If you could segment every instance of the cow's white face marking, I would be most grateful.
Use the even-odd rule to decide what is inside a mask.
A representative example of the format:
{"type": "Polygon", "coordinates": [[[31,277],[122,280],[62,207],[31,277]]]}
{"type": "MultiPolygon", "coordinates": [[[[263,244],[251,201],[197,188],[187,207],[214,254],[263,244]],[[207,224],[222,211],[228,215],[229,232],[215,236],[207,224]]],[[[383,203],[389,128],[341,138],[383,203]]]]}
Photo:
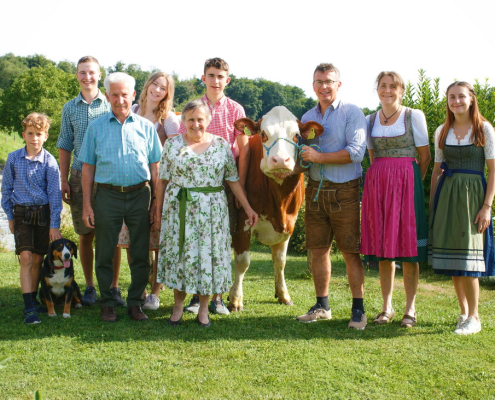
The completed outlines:
{"type": "Polygon", "coordinates": [[[292,143],[297,144],[297,137],[300,133],[296,117],[286,108],[282,106],[275,107],[264,116],[261,125],[261,134],[264,147],[263,150],[263,158],[260,164],[260,168],[263,173],[269,177],[274,178],[280,185],[282,182],[273,177],[273,173],[284,173],[293,170],[295,164],[296,152],[296,148],[292,143]]]}

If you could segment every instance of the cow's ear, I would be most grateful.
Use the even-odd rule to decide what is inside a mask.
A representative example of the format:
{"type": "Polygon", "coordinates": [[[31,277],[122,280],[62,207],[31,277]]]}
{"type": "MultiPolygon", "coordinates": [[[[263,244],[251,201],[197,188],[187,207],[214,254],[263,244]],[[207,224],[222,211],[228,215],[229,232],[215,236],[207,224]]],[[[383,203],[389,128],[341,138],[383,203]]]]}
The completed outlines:
{"type": "Polygon", "coordinates": [[[323,134],[324,130],[323,126],[320,124],[314,121],[309,121],[303,124],[298,120],[298,124],[301,136],[305,139],[309,139],[307,140],[313,139],[323,134]]]}
{"type": "Polygon", "coordinates": [[[243,118],[234,122],[234,125],[237,130],[244,133],[247,136],[251,136],[255,134],[259,134],[260,132],[260,128],[262,119],[261,119],[257,122],[255,122],[249,118],[243,118]]]}

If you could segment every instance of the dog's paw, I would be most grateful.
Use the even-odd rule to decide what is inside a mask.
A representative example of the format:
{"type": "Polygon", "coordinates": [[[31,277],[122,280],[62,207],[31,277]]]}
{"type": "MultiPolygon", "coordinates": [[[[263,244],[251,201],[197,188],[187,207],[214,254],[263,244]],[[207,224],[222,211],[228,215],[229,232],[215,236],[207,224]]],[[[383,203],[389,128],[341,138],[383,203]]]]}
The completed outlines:
{"type": "Polygon", "coordinates": [[[74,307],[77,308],[82,308],[83,307],[81,303],[76,303],[74,307]]]}
{"type": "Polygon", "coordinates": [[[55,317],[58,315],[55,313],[53,314],[47,314],[51,317],[55,317]]]}
{"type": "Polygon", "coordinates": [[[72,316],[70,314],[64,313],[63,312],[63,317],[65,318],[69,318],[72,316]]]}

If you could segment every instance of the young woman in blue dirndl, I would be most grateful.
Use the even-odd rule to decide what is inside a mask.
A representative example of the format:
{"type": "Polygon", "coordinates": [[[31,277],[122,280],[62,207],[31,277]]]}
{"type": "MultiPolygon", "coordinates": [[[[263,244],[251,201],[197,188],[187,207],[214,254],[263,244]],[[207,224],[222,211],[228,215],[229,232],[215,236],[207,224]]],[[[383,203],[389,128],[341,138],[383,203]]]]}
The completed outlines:
{"type": "Polygon", "coordinates": [[[465,82],[455,82],[447,88],[447,115],[445,123],[438,128],[435,134],[435,163],[431,181],[431,202],[429,244],[429,262],[433,267],[435,273],[451,276],[460,306],[461,312],[454,333],[461,335],[473,334],[482,330],[478,314],[479,288],[479,277],[495,275],[495,260],[493,226],[491,212],[495,189],[495,133],[493,128],[480,113],[473,87],[465,82]],[[488,171],[488,178],[485,180],[485,165],[488,171]]]}

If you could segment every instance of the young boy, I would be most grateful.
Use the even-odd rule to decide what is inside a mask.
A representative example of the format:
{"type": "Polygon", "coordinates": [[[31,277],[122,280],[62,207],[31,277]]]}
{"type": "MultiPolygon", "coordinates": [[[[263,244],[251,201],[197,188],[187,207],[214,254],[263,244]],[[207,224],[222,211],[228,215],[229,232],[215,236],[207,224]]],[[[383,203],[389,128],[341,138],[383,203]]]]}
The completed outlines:
{"type": "MultiPolygon", "coordinates": [[[[204,75],[202,75],[202,80],[206,86],[206,94],[202,98],[210,107],[212,119],[207,129],[207,131],[223,138],[229,143],[234,157],[238,165],[240,183],[244,189],[246,179],[249,161],[249,154],[248,137],[235,129],[234,124],[235,121],[246,116],[243,107],[238,103],[226,97],[224,93],[224,89],[231,79],[229,76],[229,66],[222,58],[213,58],[206,60],[204,67],[204,75]]],[[[230,225],[230,232],[232,236],[236,230],[237,214],[235,197],[230,189],[229,185],[224,185],[228,201],[230,225]]],[[[220,314],[229,314],[228,310],[225,306],[222,299],[221,294],[214,295],[210,304],[213,313],[220,314]]],[[[199,307],[199,296],[193,296],[189,305],[186,310],[192,313],[198,313],[199,307]]],[[[178,132],[182,134],[187,131],[183,123],[178,132]]]]}
{"type": "Polygon", "coordinates": [[[40,276],[41,265],[50,241],[61,238],[60,228],[60,214],[62,210],[62,196],[60,186],[60,176],[58,164],[53,156],[43,148],[43,143],[47,140],[50,121],[46,115],[37,113],[31,113],[22,121],[23,131],[22,135],[27,146],[9,154],[7,160],[4,171],[1,191],[2,195],[1,204],[9,220],[9,227],[15,238],[16,253],[19,257],[21,266],[20,277],[22,293],[25,305],[24,322],[28,324],[37,324],[41,322],[36,312],[43,312],[36,299],[40,276]]]}

